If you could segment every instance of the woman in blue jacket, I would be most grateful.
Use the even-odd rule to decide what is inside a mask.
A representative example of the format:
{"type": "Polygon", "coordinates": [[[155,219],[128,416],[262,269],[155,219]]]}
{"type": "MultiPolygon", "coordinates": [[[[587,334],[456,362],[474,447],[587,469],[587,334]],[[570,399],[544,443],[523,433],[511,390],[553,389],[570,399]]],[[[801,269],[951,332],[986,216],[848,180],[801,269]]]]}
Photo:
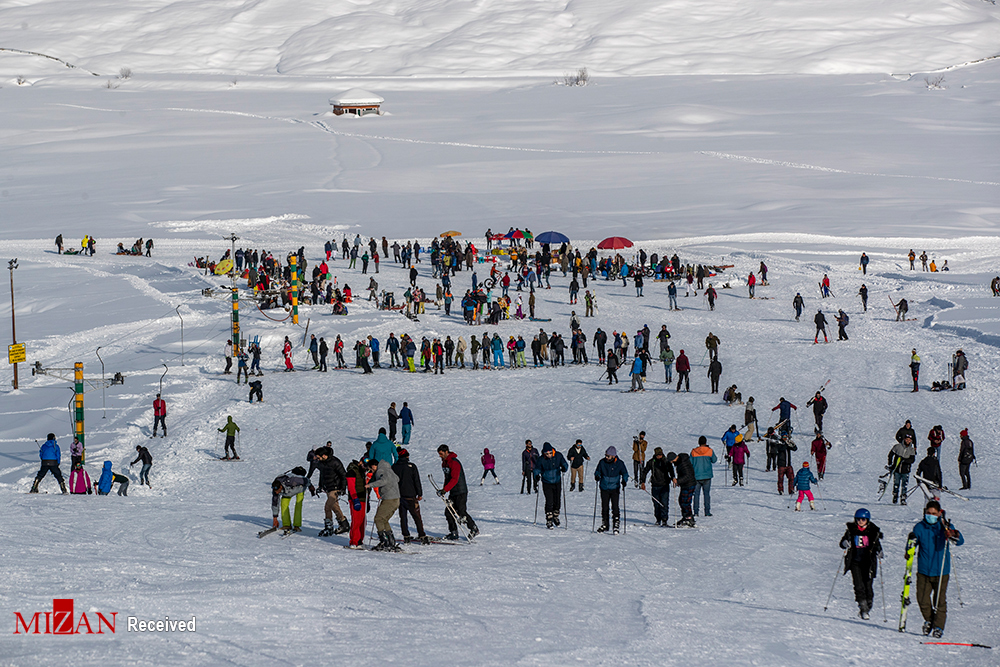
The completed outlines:
{"type": "Polygon", "coordinates": [[[542,489],[545,499],[546,527],[550,529],[560,524],[559,519],[561,508],[562,475],[569,470],[566,460],[563,455],[555,450],[550,443],[546,442],[543,446],[542,455],[535,465],[534,474],[536,482],[540,477],[542,484],[542,489]]]}

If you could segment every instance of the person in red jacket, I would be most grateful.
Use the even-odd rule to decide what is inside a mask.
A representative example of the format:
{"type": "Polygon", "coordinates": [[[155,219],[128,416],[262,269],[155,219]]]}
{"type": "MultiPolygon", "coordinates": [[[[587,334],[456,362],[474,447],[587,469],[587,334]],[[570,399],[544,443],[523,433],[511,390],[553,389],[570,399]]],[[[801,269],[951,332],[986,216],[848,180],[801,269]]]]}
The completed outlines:
{"type": "Polygon", "coordinates": [[[821,481],[823,479],[825,472],[827,452],[832,446],[823,436],[821,432],[817,431],[816,438],[812,441],[811,448],[811,454],[816,458],[818,476],[821,481]]]}
{"type": "Polygon", "coordinates": [[[748,284],[749,298],[754,300],[755,296],[755,291],[756,279],[755,275],[752,271],[748,277],[748,284]]]}
{"type": "Polygon", "coordinates": [[[676,369],[678,377],[676,392],[680,391],[682,382],[685,384],[685,391],[690,392],[689,376],[690,370],[690,362],[683,349],[681,349],[679,354],[676,359],[676,369]]]}
{"type": "Polygon", "coordinates": [[[283,350],[283,354],[286,368],[285,367],[285,371],[294,371],[294,369],[291,357],[292,351],[292,346],[288,337],[286,336],[284,340],[283,350]]]}
{"type": "Polygon", "coordinates": [[[158,426],[162,425],[163,435],[162,437],[166,437],[167,433],[167,428],[165,422],[165,418],[167,413],[165,401],[161,398],[161,394],[158,393],[153,403],[154,415],[154,423],[152,435],[154,437],[156,436],[158,426]]]}

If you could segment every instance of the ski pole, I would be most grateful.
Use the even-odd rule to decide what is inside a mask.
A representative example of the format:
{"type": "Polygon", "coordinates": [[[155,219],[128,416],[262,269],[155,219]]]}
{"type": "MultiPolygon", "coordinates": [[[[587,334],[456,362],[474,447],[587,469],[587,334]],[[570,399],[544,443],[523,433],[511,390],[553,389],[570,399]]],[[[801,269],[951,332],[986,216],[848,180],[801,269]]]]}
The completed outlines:
{"type": "Polygon", "coordinates": [[[564,475],[561,474],[560,479],[560,484],[562,488],[563,511],[566,523],[565,527],[568,531],[568,509],[566,499],[566,493],[564,481],[564,475]]]}
{"type": "MultiPolygon", "coordinates": [[[[373,518],[370,529],[369,534],[369,543],[371,542],[374,534],[375,523],[373,518]]],[[[381,506],[382,502],[381,498],[379,504],[376,509],[376,514],[381,506]]]]}
{"type": "Polygon", "coordinates": [[[627,512],[626,489],[627,484],[622,484],[622,499],[623,521],[623,533],[627,533],[627,512]]]}
{"type": "MultiPolygon", "coordinates": [[[[539,500],[537,490],[535,494],[536,498],[534,514],[533,525],[537,524],[537,516],[538,502],[539,500]]],[[[531,488],[530,484],[532,483],[529,480],[529,489],[531,488]]]]}
{"type": "Polygon", "coordinates": [[[879,573],[881,590],[882,602],[883,610],[884,622],[887,622],[887,618],[885,598],[884,589],[884,580],[882,570],[882,560],[883,559],[879,558],[879,573]]]}
{"type": "Polygon", "coordinates": [[[595,495],[594,508],[592,528],[592,533],[596,531],[596,524],[597,508],[599,487],[599,483],[595,481],[595,495]]]}
{"type": "MultiPolygon", "coordinates": [[[[823,610],[826,611],[831,601],[835,586],[839,577],[840,571],[840,561],[838,561],[837,566],[835,570],[835,575],[833,583],[827,602],[823,610]]],[[[847,550],[845,548],[843,555],[846,557],[847,550]]]]}

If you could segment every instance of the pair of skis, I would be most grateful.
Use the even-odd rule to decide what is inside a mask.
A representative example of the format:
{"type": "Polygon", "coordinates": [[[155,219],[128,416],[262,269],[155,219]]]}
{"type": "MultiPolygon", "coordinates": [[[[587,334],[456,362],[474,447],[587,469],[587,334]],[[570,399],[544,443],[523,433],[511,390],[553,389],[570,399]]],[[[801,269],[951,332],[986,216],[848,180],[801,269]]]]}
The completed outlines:
{"type": "Polygon", "coordinates": [[[462,533],[468,543],[473,543],[474,539],[467,527],[450,500],[440,493],[440,489],[436,483],[432,475],[428,474],[428,478],[435,491],[445,504],[447,512],[452,516],[462,533]]]}

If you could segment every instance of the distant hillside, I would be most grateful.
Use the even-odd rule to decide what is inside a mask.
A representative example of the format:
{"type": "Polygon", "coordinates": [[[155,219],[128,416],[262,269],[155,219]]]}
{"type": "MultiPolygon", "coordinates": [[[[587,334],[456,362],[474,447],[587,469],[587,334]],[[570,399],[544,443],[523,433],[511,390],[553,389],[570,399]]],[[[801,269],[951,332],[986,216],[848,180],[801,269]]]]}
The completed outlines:
{"type": "MultiPolygon", "coordinates": [[[[368,75],[428,76],[559,75],[584,66],[597,75],[825,73],[923,71],[993,55],[1000,51],[1000,8],[983,0],[789,0],[716,2],[680,0],[419,0],[328,0],[104,0],[100,2],[67,2],[63,0],[25,0],[0,5],[0,46],[50,54],[106,75],[126,66],[138,72],[210,72],[323,76],[368,75]]],[[[60,66],[52,61],[0,52],[0,71],[8,75],[53,70],[60,66]]]]}

